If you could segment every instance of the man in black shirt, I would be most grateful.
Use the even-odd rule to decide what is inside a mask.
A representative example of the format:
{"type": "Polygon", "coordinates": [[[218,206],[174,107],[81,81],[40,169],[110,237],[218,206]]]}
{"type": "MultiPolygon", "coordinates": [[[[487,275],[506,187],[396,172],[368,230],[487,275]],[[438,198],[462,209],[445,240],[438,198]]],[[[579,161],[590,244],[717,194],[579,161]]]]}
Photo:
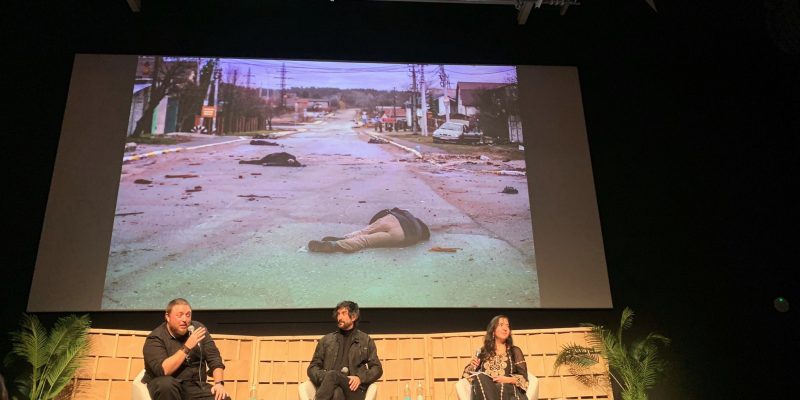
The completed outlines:
{"type": "Polygon", "coordinates": [[[185,299],[177,298],[168,303],[165,314],[165,322],[152,331],[146,339],[143,348],[145,372],[142,382],[147,384],[148,390],[153,400],[182,400],[191,399],[218,400],[229,399],[224,386],[224,366],[219,351],[204,325],[191,319],[192,313],[191,307],[185,299]],[[213,376],[214,386],[206,383],[206,375],[213,376]]]}
{"type": "Polygon", "coordinates": [[[366,391],[370,384],[378,380],[382,375],[382,368],[374,341],[365,333],[355,328],[360,317],[358,305],[351,301],[342,301],[336,307],[333,314],[337,321],[338,330],[322,337],[317,344],[314,354],[307,371],[308,377],[317,388],[315,400],[365,400],[366,391]]]}

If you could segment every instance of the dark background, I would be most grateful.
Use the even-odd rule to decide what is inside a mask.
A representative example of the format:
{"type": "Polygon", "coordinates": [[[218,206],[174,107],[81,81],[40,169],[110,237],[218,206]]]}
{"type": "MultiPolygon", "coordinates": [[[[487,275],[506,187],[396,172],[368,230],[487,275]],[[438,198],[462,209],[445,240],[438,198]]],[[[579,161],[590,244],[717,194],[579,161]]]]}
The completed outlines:
{"type": "MultiPolygon", "coordinates": [[[[4,56],[2,145],[5,239],[0,319],[0,356],[8,351],[8,335],[25,309],[46,205],[74,53],[144,54],[410,62],[567,65],[578,66],[613,300],[614,310],[520,310],[508,312],[515,328],[566,327],[589,321],[615,326],[622,308],[628,305],[638,313],[631,336],[656,330],[674,339],[668,355],[672,368],[653,392],[653,399],[760,398],[797,392],[793,380],[800,339],[798,325],[797,220],[798,142],[800,123],[800,5],[797,0],[704,1],[657,0],[658,14],[642,0],[586,1],[559,17],[557,8],[534,10],[525,26],[516,25],[516,10],[508,6],[418,4],[346,0],[238,1],[143,1],[142,13],[132,13],[124,0],[64,0],[56,2],[12,1],[2,11],[3,41],[11,47],[4,56]],[[776,297],[785,296],[794,308],[779,314],[772,305],[776,297]]],[[[214,332],[236,334],[322,334],[333,329],[329,310],[199,312],[196,316],[214,332]]],[[[362,328],[371,333],[483,330],[490,316],[505,310],[371,310],[364,310],[362,328]]],[[[149,330],[161,321],[161,313],[92,313],[94,327],[149,330]]],[[[40,314],[46,322],[59,315],[40,314]]]]}

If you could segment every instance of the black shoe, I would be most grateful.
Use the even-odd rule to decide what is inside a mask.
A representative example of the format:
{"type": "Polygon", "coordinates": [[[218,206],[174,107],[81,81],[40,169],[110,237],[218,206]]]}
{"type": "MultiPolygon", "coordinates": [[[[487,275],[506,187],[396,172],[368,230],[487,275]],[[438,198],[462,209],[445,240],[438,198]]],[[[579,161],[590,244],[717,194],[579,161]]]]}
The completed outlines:
{"type": "Polygon", "coordinates": [[[314,252],[332,253],[339,251],[343,251],[343,249],[334,243],[329,241],[319,241],[313,240],[308,243],[308,247],[309,251],[314,252]]]}
{"type": "Polygon", "coordinates": [[[329,241],[334,241],[345,240],[345,238],[341,237],[327,236],[322,238],[322,241],[328,242],[329,241]]]}

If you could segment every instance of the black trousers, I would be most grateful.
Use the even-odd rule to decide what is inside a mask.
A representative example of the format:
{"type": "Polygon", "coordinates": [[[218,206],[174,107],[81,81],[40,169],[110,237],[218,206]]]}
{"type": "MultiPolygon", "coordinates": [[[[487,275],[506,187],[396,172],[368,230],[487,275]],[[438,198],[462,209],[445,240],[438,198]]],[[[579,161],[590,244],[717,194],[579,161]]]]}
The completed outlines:
{"type": "Polygon", "coordinates": [[[323,379],[316,392],[315,400],[364,400],[366,395],[366,390],[362,387],[357,388],[354,392],[349,389],[349,380],[347,376],[338,371],[327,371],[323,379]]]}
{"type": "MultiPolygon", "coordinates": [[[[162,376],[153,379],[147,383],[148,390],[153,400],[214,400],[214,394],[211,393],[211,385],[205,382],[183,380],[179,380],[171,376],[162,376]]],[[[230,400],[230,396],[225,398],[230,400]]]]}
{"type": "Polygon", "coordinates": [[[494,382],[490,376],[483,374],[478,374],[472,382],[473,399],[478,400],[527,400],[525,392],[513,384],[506,383],[502,384],[494,382]]]}

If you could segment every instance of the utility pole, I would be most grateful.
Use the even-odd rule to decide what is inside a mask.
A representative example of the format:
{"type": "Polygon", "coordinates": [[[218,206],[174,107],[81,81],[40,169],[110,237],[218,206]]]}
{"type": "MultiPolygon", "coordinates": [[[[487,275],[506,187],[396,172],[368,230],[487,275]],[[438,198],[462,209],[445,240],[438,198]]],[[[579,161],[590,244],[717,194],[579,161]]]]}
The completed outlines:
{"type": "Polygon", "coordinates": [[[248,72],[246,76],[246,86],[248,89],[251,88],[251,77],[255,77],[254,76],[251,72],[251,70],[252,69],[248,68],[248,72]]]}
{"type": "Polygon", "coordinates": [[[280,77],[281,81],[280,85],[280,103],[281,109],[285,109],[286,105],[285,101],[286,87],[286,72],[285,63],[283,63],[280,72],[280,77]]]}
{"type": "MultiPolygon", "coordinates": [[[[213,100],[212,96],[212,92],[213,86],[209,85],[204,96],[201,106],[200,115],[200,121],[199,125],[205,128],[207,122],[207,118],[203,116],[203,111],[205,107],[211,105],[213,100]]],[[[200,84],[200,76],[198,71],[196,82],[199,87],[200,84]]],[[[198,67],[200,63],[200,59],[198,57],[198,67]]],[[[213,129],[211,131],[213,134],[213,129]]]]}
{"type": "Polygon", "coordinates": [[[422,115],[422,131],[421,136],[428,136],[427,115],[427,111],[426,86],[424,72],[424,64],[420,64],[420,92],[422,115]]]}
{"type": "Polygon", "coordinates": [[[412,133],[417,133],[417,126],[416,96],[417,87],[416,72],[416,65],[411,64],[409,66],[412,77],[412,82],[411,105],[411,115],[412,133]]]}
{"type": "Polygon", "coordinates": [[[396,89],[397,88],[393,87],[392,94],[393,101],[392,118],[395,118],[396,116],[396,89]]]}
{"type": "Polygon", "coordinates": [[[212,120],[212,128],[211,130],[212,134],[217,134],[217,119],[219,111],[219,103],[220,105],[219,96],[219,82],[223,72],[219,69],[215,69],[213,78],[214,78],[214,104],[215,111],[214,116],[212,120]]]}
{"type": "Polygon", "coordinates": [[[449,78],[445,70],[444,65],[439,65],[439,77],[443,92],[443,99],[446,122],[450,122],[450,105],[448,89],[449,89],[449,78]]]}

